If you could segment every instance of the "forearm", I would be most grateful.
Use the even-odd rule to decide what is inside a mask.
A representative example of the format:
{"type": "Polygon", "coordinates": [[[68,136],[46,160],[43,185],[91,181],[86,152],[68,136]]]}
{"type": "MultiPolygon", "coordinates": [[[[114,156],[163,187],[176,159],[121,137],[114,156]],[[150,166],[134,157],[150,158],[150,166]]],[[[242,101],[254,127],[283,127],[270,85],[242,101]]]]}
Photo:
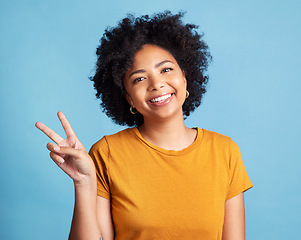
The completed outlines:
{"type": "Polygon", "coordinates": [[[75,202],[73,218],[69,238],[69,240],[100,240],[100,232],[97,220],[97,212],[96,208],[97,190],[96,177],[93,176],[92,178],[83,183],[79,184],[74,183],[75,189],[75,202]]]}
{"type": "Polygon", "coordinates": [[[47,147],[50,151],[50,158],[74,181],[75,191],[75,202],[74,213],[69,238],[71,240],[99,240],[100,234],[97,218],[97,184],[95,171],[95,167],[91,158],[75,134],[70,124],[62,112],[58,112],[58,117],[61,122],[67,137],[68,138],[64,139],[51,129],[40,122],[36,122],[36,127],[43,132],[57,144],[49,143],[48,142],[47,147]]]}
{"type": "Polygon", "coordinates": [[[245,218],[244,199],[244,195],[245,194],[241,193],[240,194],[230,199],[225,202],[225,216],[223,230],[223,235],[222,239],[225,240],[244,240],[245,238],[245,218]]]}

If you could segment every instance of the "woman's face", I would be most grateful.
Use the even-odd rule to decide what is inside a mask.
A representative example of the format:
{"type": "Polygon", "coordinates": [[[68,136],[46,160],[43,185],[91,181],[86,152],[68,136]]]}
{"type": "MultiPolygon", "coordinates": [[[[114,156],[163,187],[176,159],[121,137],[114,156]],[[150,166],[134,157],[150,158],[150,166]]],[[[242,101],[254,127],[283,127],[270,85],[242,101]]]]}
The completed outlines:
{"type": "Polygon", "coordinates": [[[183,117],[182,106],[186,97],[186,81],[184,73],[173,56],[167,51],[155,45],[146,44],[135,54],[133,64],[125,74],[124,79],[125,88],[127,92],[126,97],[128,102],[144,116],[144,122],[147,119],[157,120],[177,116],[183,117]]]}

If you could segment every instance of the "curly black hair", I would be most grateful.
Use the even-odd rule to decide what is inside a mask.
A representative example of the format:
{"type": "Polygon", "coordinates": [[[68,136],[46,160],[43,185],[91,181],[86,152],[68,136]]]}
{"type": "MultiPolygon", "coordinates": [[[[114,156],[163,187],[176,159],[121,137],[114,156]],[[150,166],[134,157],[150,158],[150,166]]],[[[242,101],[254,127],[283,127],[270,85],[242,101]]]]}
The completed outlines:
{"type": "Polygon", "coordinates": [[[143,117],[139,112],[134,115],[129,112],[130,106],[125,97],[125,89],[123,83],[123,78],[126,71],[131,67],[135,53],[139,50],[146,44],[151,44],[156,45],[170,52],[176,60],[182,70],[184,71],[187,82],[187,89],[190,94],[183,104],[183,112],[184,116],[189,116],[191,112],[201,104],[201,99],[206,90],[205,86],[208,79],[204,74],[211,60],[211,56],[208,50],[207,44],[202,40],[203,34],[198,34],[196,30],[198,26],[191,24],[183,24],[181,19],[185,13],[172,14],[169,10],[152,16],[146,15],[136,18],[132,15],[129,15],[125,18],[114,28],[107,28],[102,38],[96,52],[98,57],[96,67],[96,72],[94,76],[90,78],[94,83],[94,88],[97,90],[96,97],[101,99],[101,105],[106,115],[119,125],[140,126],[143,122],[143,117]]]}

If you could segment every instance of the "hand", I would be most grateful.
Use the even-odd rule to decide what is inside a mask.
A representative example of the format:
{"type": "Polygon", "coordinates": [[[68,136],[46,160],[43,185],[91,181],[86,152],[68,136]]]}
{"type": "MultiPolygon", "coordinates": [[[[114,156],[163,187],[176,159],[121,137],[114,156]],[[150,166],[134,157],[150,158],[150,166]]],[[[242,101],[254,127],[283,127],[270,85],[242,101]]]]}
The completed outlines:
{"type": "Polygon", "coordinates": [[[38,122],[34,125],[49,137],[57,144],[52,143],[48,143],[47,147],[50,151],[50,156],[53,161],[67,174],[73,179],[75,183],[79,183],[86,178],[91,176],[95,176],[95,170],[93,162],[91,158],[87,152],[84,147],[78,139],[72,128],[70,124],[62,112],[58,112],[57,115],[63,127],[67,137],[68,138],[64,139],[51,129],[49,128],[41,122],[38,122]]]}

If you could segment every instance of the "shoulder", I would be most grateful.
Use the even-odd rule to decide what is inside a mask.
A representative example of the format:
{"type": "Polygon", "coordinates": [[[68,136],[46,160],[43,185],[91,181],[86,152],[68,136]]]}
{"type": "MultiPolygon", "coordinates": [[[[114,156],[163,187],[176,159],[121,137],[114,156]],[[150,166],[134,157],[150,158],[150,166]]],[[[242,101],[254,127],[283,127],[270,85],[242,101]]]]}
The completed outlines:
{"type": "Polygon", "coordinates": [[[215,148],[224,149],[232,152],[233,151],[239,151],[239,147],[238,146],[230,137],[216,132],[207,130],[206,129],[202,129],[203,131],[203,141],[204,143],[215,147],[215,148]]]}
{"type": "Polygon", "coordinates": [[[90,150],[90,152],[92,151],[96,151],[100,149],[107,149],[111,146],[117,145],[129,140],[134,137],[133,131],[134,132],[133,128],[128,128],[114,134],[108,135],[106,135],[94,144],[92,146],[90,150]]]}
{"type": "Polygon", "coordinates": [[[207,141],[217,142],[220,143],[224,143],[226,144],[232,141],[233,140],[229,137],[225,135],[212,131],[204,129],[202,129],[203,131],[204,139],[207,141]]]}

